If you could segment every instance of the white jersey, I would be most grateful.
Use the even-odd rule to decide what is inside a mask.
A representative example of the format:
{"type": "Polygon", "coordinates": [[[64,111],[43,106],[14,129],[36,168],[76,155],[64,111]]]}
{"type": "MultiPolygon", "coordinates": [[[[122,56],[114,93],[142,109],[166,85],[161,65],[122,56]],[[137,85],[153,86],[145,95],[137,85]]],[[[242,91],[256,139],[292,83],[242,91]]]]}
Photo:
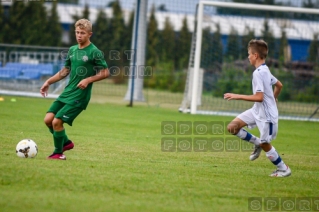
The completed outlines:
{"type": "Polygon", "coordinates": [[[255,103],[252,108],[255,119],[264,122],[270,122],[274,124],[278,123],[278,111],[275,99],[274,97],[272,85],[273,85],[278,81],[271,73],[267,65],[263,64],[257,68],[253,73],[252,86],[253,90],[253,94],[256,94],[256,92],[263,92],[263,101],[261,102],[255,102],[255,103]]]}

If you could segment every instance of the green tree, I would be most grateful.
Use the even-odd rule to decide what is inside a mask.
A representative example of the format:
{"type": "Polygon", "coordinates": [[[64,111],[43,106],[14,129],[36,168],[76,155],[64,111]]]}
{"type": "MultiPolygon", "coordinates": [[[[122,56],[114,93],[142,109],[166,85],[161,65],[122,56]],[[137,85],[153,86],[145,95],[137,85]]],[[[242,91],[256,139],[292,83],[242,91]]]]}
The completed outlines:
{"type": "Polygon", "coordinates": [[[108,49],[113,52],[117,52],[116,56],[112,57],[113,53],[109,55],[111,55],[111,60],[109,57],[109,62],[111,66],[115,66],[119,67],[125,65],[123,64],[124,52],[125,48],[123,44],[124,42],[124,37],[123,39],[124,34],[125,26],[123,15],[121,7],[119,0],[115,0],[112,5],[113,15],[111,19],[110,18],[110,23],[108,28],[108,32],[112,34],[108,41],[109,43],[109,47],[108,49]]]}
{"type": "Polygon", "coordinates": [[[248,28],[250,27],[246,26],[245,32],[245,36],[244,34],[242,38],[241,53],[241,59],[246,59],[248,55],[248,50],[247,48],[249,41],[255,38],[254,30],[248,28]]]}
{"type": "Polygon", "coordinates": [[[24,27],[24,32],[20,31],[20,35],[22,39],[23,44],[32,45],[47,45],[48,39],[49,37],[46,31],[48,22],[47,17],[47,12],[45,7],[44,6],[44,2],[38,2],[36,3],[32,2],[28,2],[23,14],[23,18],[26,19],[28,24],[24,27]]]}
{"type": "Polygon", "coordinates": [[[169,17],[166,17],[163,30],[161,33],[161,37],[160,42],[162,47],[160,53],[160,57],[161,61],[168,62],[173,64],[173,67],[175,67],[174,61],[175,59],[175,33],[172,25],[170,22],[169,17]]]}
{"type": "Polygon", "coordinates": [[[83,12],[82,18],[87,19],[89,19],[90,12],[88,4],[85,4],[85,6],[83,12]]]}
{"type": "Polygon", "coordinates": [[[284,29],[282,29],[281,34],[280,44],[279,49],[279,56],[280,64],[282,64],[286,62],[288,62],[288,58],[286,57],[288,57],[287,52],[288,54],[287,50],[288,46],[288,41],[286,33],[284,29]]]}
{"type": "MultiPolygon", "coordinates": [[[[0,26],[4,26],[5,24],[4,18],[4,14],[2,4],[0,0],[0,26]]],[[[4,32],[2,29],[0,32],[0,43],[3,43],[4,37],[4,32]]]]}
{"type": "Polygon", "coordinates": [[[213,51],[212,60],[213,64],[218,65],[218,68],[223,62],[223,48],[220,29],[220,25],[218,24],[216,24],[216,30],[213,35],[212,45],[213,47],[213,51]]]}
{"type": "Polygon", "coordinates": [[[183,92],[185,87],[186,78],[186,74],[188,73],[182,70],[188,68],[189,57],[190,53],[190,48],[192,40],[192,35],[189,31],[187,23],[187,20],[186,15],[183,20],[182,28],[180,30],[176,39],[175,54],[175,70],[176,68],[179,70],[174,72],[172,77],[170,78],[174,79],[173,82],[170,87],[170,91],[173,92],[183,92]]]}
{"type": "Polygon", "coordinates": [[[220,27],[219,24],[216,24],[216,30],[212,35],[211,33],[211,29],[208,27],[204,29],[203,30],[202,41],[201,62],[201,67],[212,70],[217,68],[219,71],[223,60],[223,49],[221,41],[220,27]]]}
{"type": "Polygon", "coordinates": [[[72,14],[73,23],[70,24],[69,35],[69,40],[68,45],[70,45],[76,42],[75,29],[75,25],[76,21],[80,19],[80,16],[77,14],[73,15],[72,14]]]}
{"type": "Polygon", "coordinates": [[[228,37],[227,49],[226,56],[229,60],[235,60],[239,59],[240,55],[240,53],[239,40],[237,31],[233,28],[232,28],[230,33],[228,37]]]}
{"type": "Polygon", "coordinates": [[[209,27],[205,28],[204,28],[202,32],[202,37],[201,56],[201,67],[205,68],[206,69],[212,66],[213,60],[212,62],[213,56],[212,57],[214,49],[213,46],[213,38],[211,34],[211,28],[209,27]]]}
{"type": "Polygon", "coordinates": [[[61,37],[62,39],[62,30],[59,18],[57,11],[57,1],[53,1],[51,9],[50,14],[48,18],[47,31],[47,33],[49,37],[48,42],[47,40],[49,46],[61,46],[62,42],[61,37]]]}
{"type": "MultiPolygon", "coordinates": [[[[125,50],[131,50],[132,40],[132,35],[133,31],[134,21],[135,12],[133,10],[130,14],[129,20],[124,30],[123,37],[123,46],[125,50]]],[[[129,65],[129,64],[132,59],[129,54],[129,53],[125,52],[127,53],[124,52],[124,58],[123,56],[124,64],[125,65],[129,65]]]]}
{"type": "Polygon", "coordinates": [[[318,37],[319,35],[317,34],[315,34],[313,39],[310,44],[308,52],[309,52],[309,54],[308,61],[310,62],[319,63],[318,60],[319,62],[319,42],[318,37]]]}
{"type": "Polygon", "coordinates": [[[158,24],[155,15],[155,9],[154,4],[151,11],[150,18],[148,23],[147,36],[147,47],[146,64],[149,66],[155,67],[157,63],[158,59],[158,49],[159,39],[158,24]]]}
{"type": "Polygon", "coordinates": [[[111,8],[114,6],[112,5],[116,3],[116,0],[112,1],[111,1],[105,6],[111,8]]]}
{"type": "Polygon", "coordinates": [[[83,18],[88,19],[89,15],[89,9],[88,5],[85,5],[85,6],[82,12],[82,15],[77,14],[73,15],[72,16],[73,22],[70,26],[69,35],[69,43],[68,43],[69,45],[75,42],[76,42],[75,29],[75,24],[77,20],[78,22],[78,20],[83,18]]]}
{"type": "Polygon", "coordinates": [[[12,5],[9,10],[9,14],[7,26],[6,24],[3,31],[7,32],[4,35],[4,41],[5,43],[14,44],[22,44],[22,39],[21,32],[25,33],[24,32],[24,29],[29,26],[26,23],[26,18],[22,15],[24,15],[25,6],[24,2],[18,1],[14,1],[12,5]]]}
{"type": "Polygon", "coordinates": [[[276,54],[277,54],[276,50],[276,46],[275,39],[271,31],[269,26],[268,21],[269,20],[265,19],[264,24],[264,28],[262,32],[263,37],[262,37],[264,41],[266,41],[268,45],[269,52],[268,53],[268,58],[275,58],[276,54]]]}
{"type": "Polygon", "coordinates": [[[162,4],[158,6],[157,10],[162,12],[166,12],[169,10],[167,9],[165,4],[162,4]]]}
{"type": "Polygon", "coordinates": [[[219,97],[228,92],[236,93],[249,94],[251,90],[252,85],[251,80],[251,73],[246,72],[242,69],[234,66],[231,63],[228,67],[224,68],[218,77],[216,84],[213,88],[213,95],[219,97]]]}
{"type": "Polygon", "coordinates": [[[263,4],[270,5],[276,5],[275,0],[264,0],[263,4]]]}
{"type": "Polygon", "coordinates": [[[149,87],[154,87],[160,89],[171,89],[174,81],[175,57],[175,33],[172,25],[168,17],[166,17],[164,25],[164,29],[159,32],[159,36],[158,49],[157,54],[159,59],[156,65],[156,69],[153,73],[152,79],[147,79],[145,83],[147,83],[149,87]]]}
{"type": "MultiPolygon", "coordinates": [[[[103,9],[100,9],[98,13],[96,21],[93,27],[93,32],[92,41],[104,54],[105,57],[106,50],[108,47],[108,43],[105,37],[109,35],[110,32],[108,32],[108,21],[107,16],[103,9]]],[[[106,56],[105,59],[107,59],[106,56]]]]}
{"type": "Polygon", "coordinates": [[[183,69],[188,67],[189,58],[191,42],[191,34],[188,28],[187,20],[186,15],[183,20],[182,28],[181,29],[179,33],[179,35],[177,39],[176,52],[176,64],[178,69],[183,69]]]}
{"type": "Polygon", "coordinates": [[[59,3],[63,3],[74,4],[78,4],[78,0],[59,0],[59,3]]]}

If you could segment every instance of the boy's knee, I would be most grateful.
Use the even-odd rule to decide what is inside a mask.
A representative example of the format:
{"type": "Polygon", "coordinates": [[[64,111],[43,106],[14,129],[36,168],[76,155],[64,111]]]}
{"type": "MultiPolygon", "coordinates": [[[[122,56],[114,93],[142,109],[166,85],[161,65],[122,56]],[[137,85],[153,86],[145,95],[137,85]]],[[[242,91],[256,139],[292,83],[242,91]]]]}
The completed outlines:
{"type": "Polygon", "coordinates": [[[260,147],[266,152],[267,152],[271,150],[272,146],[270,143],[266,142],[262,143],[261,142],[260,147]]]}
{"type": "Polygon", "coordinates": [[[239,130],[238,125],[233,123],[229,123],[227,126],[227,128],[228,132],[234,135],[236,135],[237,134],[239,130]]]}
{"type": "Polygon", "coordinates": [[[61,130],[59,129],[63,128],[63,121],[61,119],[55,118],[54,118],[52,122],[52,125],[55,130],[61,130]]]}
{"type": "Polygon", "coordinates": [[[52,127],[52,122],[53,120],[47,117],[44,118],[44,123],[47,125],[45,126],[52,127]]]}

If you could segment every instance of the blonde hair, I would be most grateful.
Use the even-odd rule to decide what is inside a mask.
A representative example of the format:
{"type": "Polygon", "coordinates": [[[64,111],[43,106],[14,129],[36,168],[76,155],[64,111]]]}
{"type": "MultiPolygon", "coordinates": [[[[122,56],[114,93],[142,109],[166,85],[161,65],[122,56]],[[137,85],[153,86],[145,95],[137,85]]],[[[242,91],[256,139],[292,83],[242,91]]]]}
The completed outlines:
{"type": "Polygon", "coordinates": [[[261,40],[253,39],[249,42],[248,47],[248,49],[250,49],[254,52],[258,54],[261,59],[266,59],[266,58],[268,54],[268,45],[264,40],[260,39],[261,40]]]}
{"type": "Polygon", "coordinates": [[[78,28],[83,29],[89,32],[92,32],[92,24],[89,20],[85,19],[82,19],[78,20],[75,24],[75,28],[80,27],[78,28]]]}

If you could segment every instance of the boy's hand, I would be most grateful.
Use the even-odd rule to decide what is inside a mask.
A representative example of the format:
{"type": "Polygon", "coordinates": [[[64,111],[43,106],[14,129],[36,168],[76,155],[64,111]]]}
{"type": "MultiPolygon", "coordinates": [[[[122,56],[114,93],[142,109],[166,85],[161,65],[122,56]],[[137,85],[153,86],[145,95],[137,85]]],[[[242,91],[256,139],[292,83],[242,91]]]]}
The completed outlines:
{"type": "Polygon", "coordinates": [[[225,93],[224,95],[224,99],[230,100],[234,99],[235,101],[238,97],[238,94],[229,93],[225,93]]]}
{"type": "Polygon", "coordinates": [[[77,86],[79,88],[83,90],[88,86],[89,82],[87,79],[82,79],[84,80],[81,80],[77,86]]]}
{"type": "Polygon", "coordinates": [[[40,92],[43,97],[46,97],[48,95],[48,91],[50,84],[46,81],[42,86],[40,89],[40,92]]]}

